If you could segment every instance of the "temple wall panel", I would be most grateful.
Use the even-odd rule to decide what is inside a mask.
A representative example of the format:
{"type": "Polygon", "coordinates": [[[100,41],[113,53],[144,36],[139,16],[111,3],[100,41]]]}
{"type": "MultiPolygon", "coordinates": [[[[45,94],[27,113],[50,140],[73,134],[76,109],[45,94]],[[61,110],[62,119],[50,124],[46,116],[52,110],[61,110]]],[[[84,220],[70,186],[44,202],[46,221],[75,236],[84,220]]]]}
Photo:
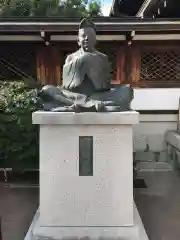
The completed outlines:
{"type": "Polygon", "coordinates": [[[61,63],[60,61],[61,59],[58,47],[57,46],[53,46],[49,45],[51,46],[40,46],[37,50],[36,64],[37,76],[37,80],[44,85],[48,84],[57,85],[57,84],[60,85],[61,83],[61,69],[60,67],[61,63]]]}
{"type": "Polygon", "coordinates": [[[133,61],[131,72],[132,70],[132,78],[131,82],[134,87],[151,88],[175,88],[180,87],[180,50],[179,46],[177,42],[169,42],[165,41],[165,42],[156,41],[154,42],[141,42],[133,44],[132,51],[132,63],[133,61]]]}
{"type": "MultiPolygon", "coordinates": [[[[121,41],[114,41],[110,42],[102,41],[97,42],[97,50],[98,50],[108,55],[111,67],[111,74],[112,84],[128,83],[137,88],[180,88],[180,54],[179,41],[132,41],[131,46],[121,41]]],[[[42,84],[46,84],[61,85],[62,81],[62,67],[65,61],[67,55],[77,50],[78,48],[77,42],[73,41],[65,42],[54,42],[47,46],[43,43],[5,43],[1,42],[0,50],[0,65],[1,79],[10,80],[22,79],[21,78],[24,72],[28,76],[35,78],[42,84]],[[13,69],[11,65],[16,66],[13,69]]]]}
{"type": "Polygon", "coordinates": [[[13,80],[18,81],[22,79],[24,77],[28,78],[30,77],[34,79],[36,78],[36,44],[34,44],[27,42],[23,43],[15,42],[0,42],[0,80],[4,81],[13,80]]]}

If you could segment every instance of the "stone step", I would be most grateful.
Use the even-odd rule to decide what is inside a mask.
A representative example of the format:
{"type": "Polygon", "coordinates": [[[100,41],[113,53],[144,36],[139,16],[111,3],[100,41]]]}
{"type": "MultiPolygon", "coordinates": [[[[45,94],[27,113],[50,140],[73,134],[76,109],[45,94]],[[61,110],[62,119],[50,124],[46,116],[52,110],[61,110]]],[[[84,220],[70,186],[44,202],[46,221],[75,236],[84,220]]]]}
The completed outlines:
{"type": "Polygon", "coordinates": [[[172,167],[167,163],[163,162],[138,162],[136,166],[139,172],[140,171],[172,171],[172,167]]]}

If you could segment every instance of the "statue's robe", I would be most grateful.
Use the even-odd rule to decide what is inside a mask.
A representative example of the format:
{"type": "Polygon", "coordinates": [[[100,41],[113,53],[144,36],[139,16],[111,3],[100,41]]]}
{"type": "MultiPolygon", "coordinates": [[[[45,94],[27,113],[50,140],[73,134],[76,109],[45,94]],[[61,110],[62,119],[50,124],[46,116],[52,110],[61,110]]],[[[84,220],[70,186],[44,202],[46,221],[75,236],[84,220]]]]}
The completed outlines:
{"type": "Polygon", "coordinates": [[[110,75],[110,71],[108,57],[104,54],[101,53],[97,51],[95,51],[91,53],[83,52],[79,49],[78,51],[68,56],[63,67],[63,82],[62,87],[71,91],[84,94],[88,96],[92,95],[95,92],[109,90],[110,88],[110,81],[111,83],[110,75]]]}
{"type": "Polygon", "coordinates": [[[41,94],[48,93],[48,95],[53,101],[45,105],[48,111],[52,104],[57,111],[63,111],[66,109],[61,107],[66,105],[68,110],[70,109],[69,106],[75,105],[80,107],[83,109],[94,108],[98,111],[99,106],[114,106],[113,111],[118,108],[118,110],[125,109],[129,108],[129,105],[133,97],[133,91],[128,87],[124,85],[110,90],[111,77],[110,76],[110,68],[108,58],[105,54],[95,51],[91,53],[87,52],[83,52],[80,48],[80,50],[67,56],[65,63],[63,67],[63,81],[62,86],[57,88],[52,86],[45,86],[41,94]]]}

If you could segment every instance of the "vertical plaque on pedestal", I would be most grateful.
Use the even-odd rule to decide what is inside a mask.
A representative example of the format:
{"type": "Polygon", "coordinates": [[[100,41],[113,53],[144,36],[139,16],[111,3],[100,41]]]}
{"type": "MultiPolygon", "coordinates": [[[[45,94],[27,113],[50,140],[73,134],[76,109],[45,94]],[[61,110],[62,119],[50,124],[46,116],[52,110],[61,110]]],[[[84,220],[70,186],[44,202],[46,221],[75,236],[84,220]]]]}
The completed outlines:
{"type": "Polygon", "coordinates": [[[79,139],[79,176],[93,176],[93,137],[91,136],[80,136],[79,139]]]}

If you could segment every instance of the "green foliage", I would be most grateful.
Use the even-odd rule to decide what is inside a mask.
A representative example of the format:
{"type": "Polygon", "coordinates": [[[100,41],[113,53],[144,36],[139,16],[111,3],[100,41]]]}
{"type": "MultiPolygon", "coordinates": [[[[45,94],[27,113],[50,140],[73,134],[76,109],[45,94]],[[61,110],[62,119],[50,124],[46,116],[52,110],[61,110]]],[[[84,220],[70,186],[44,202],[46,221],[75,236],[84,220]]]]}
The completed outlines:
{"type": "Polygon", "coordinates": [[[28,16],[31,14],[31,2],[28,0],[12,0],[8,1],[4,4],[3,5],[1,8],[1,16],[13,16],[17,17],[28,16]]]}
{"type": "Polygon", "coordinates": [[[101,3],[102,2],[93,0],[89,3],[88,7],[88,11],[91,17],[92,16],[99,16],[103,13],[101,13],[101,6],[102,8],[101,3]]]}
{"type": "Polygon", "coordinates": [[[37,167],[38,165],[38,127],[32,124],[32,113],[40,108],[41,104],[38,99],[36,90],[31,90],[22,82],[4,82],[0,84],[0,154],[1,158],[0,162],[0,166],[5,165],[5,167],[13,167],[13,169],[19,169],[37,167]]]}
{"type": "Polygon", "coordinates": [[[59,12],[59,1],[57,0],[32,0],[32,2],[31,15],[34,16],[40,17],[43,16],[57,16],[59,12]]]}
{"type": "Polygon", "coordinates": [[[81,17],[94,16],[101,15],[101,4],[100,0],[91,0],[90,2],[87,0],[33,0],[0,0],[0,16],[4,16],[11,17],[16,16],[16,17],[20,16],[21,17],[25,16],[44,17],[58,16],[61,17],[81,17]]]}

